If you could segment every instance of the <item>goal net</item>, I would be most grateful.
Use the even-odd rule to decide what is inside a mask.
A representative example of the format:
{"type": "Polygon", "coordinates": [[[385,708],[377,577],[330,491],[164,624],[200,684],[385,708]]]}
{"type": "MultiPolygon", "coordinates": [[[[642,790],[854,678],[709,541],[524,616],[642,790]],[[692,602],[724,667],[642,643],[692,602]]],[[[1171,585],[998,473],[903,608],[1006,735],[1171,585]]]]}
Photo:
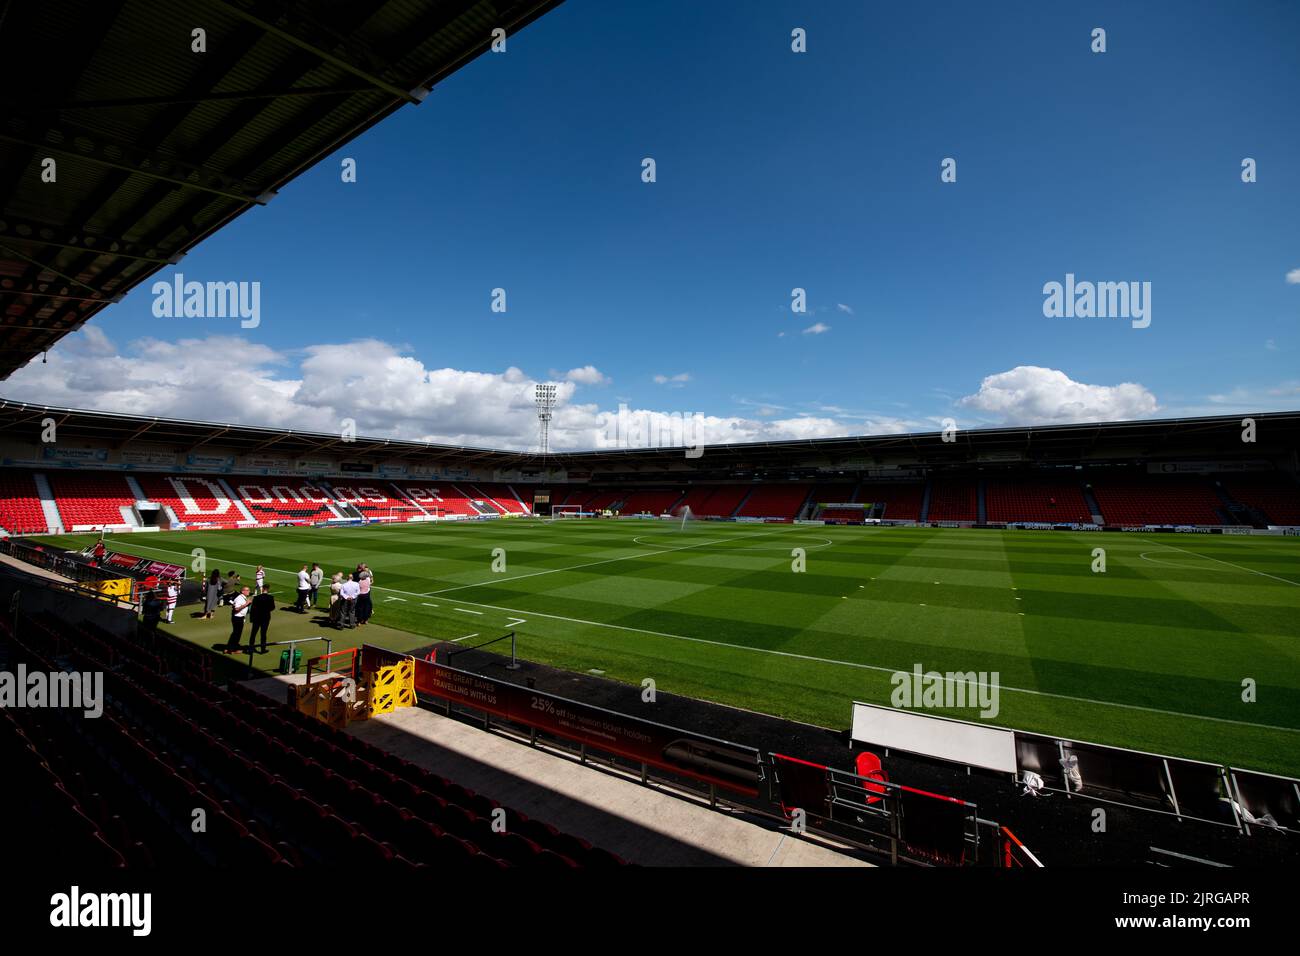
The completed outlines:
{"type": "Polygon", "coordinates": [[[380,520],[388,523],[403,522],[414,520],[429,515],[436,515],[436,509],[432,508],[422,509],[413,505],[395,505],[389,507],[386,515],[381,515],[380,520]]]}
{"type": "Polygon", "coordinates": [[[580,505],[568,505],[558,504],[552,506],[549,521],[563,520],[580,519],[585,516],[580,505]]]}

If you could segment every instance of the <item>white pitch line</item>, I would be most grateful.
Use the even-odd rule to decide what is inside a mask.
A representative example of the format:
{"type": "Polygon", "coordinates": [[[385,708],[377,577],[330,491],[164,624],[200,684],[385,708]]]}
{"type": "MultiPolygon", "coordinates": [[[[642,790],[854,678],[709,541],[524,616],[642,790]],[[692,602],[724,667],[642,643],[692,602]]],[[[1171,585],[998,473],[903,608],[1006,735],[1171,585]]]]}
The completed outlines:
{"type": "Polygon", "coordinates": [[[481,616],[483,612],[471,610],[463,608],[454,608],[453,610],[463,613],[473,614],[481,616]]]}
{"type": "Polygon", "coordinates": [[[507,624],[511,626],[515,626],[524,623],[526,623],[526,619],[520,618],[507,618],[507,624]]]}
{"type": "Polygon", "coordinates": [[[440,605],[422,602],[422,606],[434,608],[438,608],[440,605]]]}
{"type": "Polygon", "coordinates": [[[1266,577],[1295,586],[1300,586],[1300,582],[1294,581],[1225,561],[1162,542],[1155,542],[1148,539],[1139,539],[1151,544],[1158,544],[1163,547],[1170,548],[1187,554],[1216,562],[1246,572],[1266,577]]]}
{"type": "Polygon", "coordinates": [[[389,596],[385,598],[385,602],[396,601],[405,603],[407,599],[393,596],[389,596]]]}
{"type": "MultiPolygon", "coordinates": [[[[893,674],[899,669],[862,663],[823,658],[767,648],[747,646],[614,624],[567,617],[533,610],[529,611],[456,599],[459,603],[472,604],[478,607],[513,613],[528,613],[532,616],[637,633],[695,643],[832,665],[893,674]]],[[[1000,686],[1004,690],[1036,696],[1207,721],[1291,733],[1300,733],[1300,729],[1168,710],[1143,706],[1012,687],[1000,686]]],[[[190,555],[190,552],[133,544],[134,550],[153,550],[161,553],[190,555]]],[[[376,587],[372,589],[393,591],[413,597],[422,595],[390,588],[376,587]]],[[[268,567],[268,570],[292,576],[297,573],[268,567]]],[[[254,567],[246,562],[229,562],[244,567],[254,567]]]]}
{"type": "MultiPolygon", "coordinates": [[[[609,623],[580,619],[536,611],[528,611],[534,616],[599,627],[614,629],[700,644],[802,660],[818,663],[892,674],[900,672],[898,668],[825,658],[768,648],[748,646],[609,623]]],[[[1192,719],[1292,733],[1300,733],[1300,728],[1296,728],[1182,712],[1112,701],[1101,700],[1003,685],[999,685],[1000,690],[1053,699],[1106,706],[1192,719]]],[[[462,601],[480,607],[502,611],[521,612],[517,609],[474,602],[462,601]]]]}
{"type": "Polygon", "coordinates": [[[464,640],[475,637],[480,635],[476,632],[458,638],[452,639],[448,642],[453,643],[457,643],[464,640]]]}
{"type": "Polygon", "coordinates": [[[434,596],[454,591],[501,583],[506,583],[542,575],[565,572],[645,557],[677,552],[710,545],[780,533],[788,530],[783,528],[777,530],[748,535],[739,535],[729,538],[706,541],[680,547],[647,552],[639,552],[624,556],[565,567],[532,572],[498,580],[490,580],[446,588],[424,593],[422,596],[434,596]]]}

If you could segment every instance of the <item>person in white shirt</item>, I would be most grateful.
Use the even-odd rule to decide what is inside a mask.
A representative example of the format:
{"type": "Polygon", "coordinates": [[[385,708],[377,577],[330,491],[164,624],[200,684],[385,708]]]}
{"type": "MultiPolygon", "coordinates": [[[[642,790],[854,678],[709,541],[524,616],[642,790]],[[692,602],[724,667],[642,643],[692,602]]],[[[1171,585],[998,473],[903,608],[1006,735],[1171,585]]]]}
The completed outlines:
{"type": "Polygon", "coordinates": [[[356,611],[357,599],[360,593],[360,586],[349,573],[340,590],[340,604],[342,609],[340,616],[341,626],[348,629],[356,628],[356,611]]]}
{"type": "Polygon", "coordinates": [[[323,572],[318,563],[313,563],[309,578],[310,586],[309,603],[311,607],[315,608],[317,604],[318,591],[324,576],[323,572]]]}
{"type": "Polygon", "coordinates": [[[230,639],[226,647],[226,653],[232,653],[240,650],[240,642],[250,603],[250,591],[249,587],[244,587],[235,596],[232,602],[232,631],[230,639]]]}
{"type": "Polygon", "coordinates": [[[180,586],[179,582],[173,579],[166,585],[166,623],[173,623],[173,615],[178,602],[180,590],[180,586]]]}
{"type": "Polygon", "coordinates": [[[265,586],[266,574],[263,565],[258,565],[255,574],[255,587],[256,593],[261,593],[265,586]]]}
{"type": "Polygon", "coordinates": [[[306,565],[304,563],[297,575],[297,601],[294,608],[300,613],[307,613],[306,609],[306,605],[311,589],[311,582],[309,573],[306,565]]]}

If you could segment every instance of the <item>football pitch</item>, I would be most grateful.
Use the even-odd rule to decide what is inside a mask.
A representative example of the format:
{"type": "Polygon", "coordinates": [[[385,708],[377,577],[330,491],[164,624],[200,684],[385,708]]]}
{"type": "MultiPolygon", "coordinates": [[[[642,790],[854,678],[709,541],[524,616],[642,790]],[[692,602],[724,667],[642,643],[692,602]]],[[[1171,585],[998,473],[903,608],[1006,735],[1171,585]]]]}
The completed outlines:
{"type": "MultiPolygon", "coordinates": [[[[292,600],[293,576],[302,563],[316,561],[329,573],[365,562],[375,571],[375,623],[411,633],[409,649],[439,638],[474,644],[515,630],[521,658],[637,684],[652,677],[659,691],[694,696],[832,728],[848,726],[851,700],[890,703],[895,671],[997,672],[1000,691],[997,725],[1300,776],[1300,538],[775,525],[639,520],[500,520],[487,522],[179,532],[109,537],[113,549],[189,565],[191,549],[204,548],[209,568],[237,568],[249,583],[254,565],[264,563],[282,604],[292,600]],[[1095,548],[1105,549],[1105,572],[1096,572],[1095,548]],[[797,549],[805,556],[806,570],[796,571],[797,549]]],[[[361,631],[343,631],[334,648],[374,638],[361,631]]],[[[92,538],[74,535],[52,540],[71,548],[92,538]]],[[[951,716],[979,720],[974,710],[939,710],[951,716]]]]}

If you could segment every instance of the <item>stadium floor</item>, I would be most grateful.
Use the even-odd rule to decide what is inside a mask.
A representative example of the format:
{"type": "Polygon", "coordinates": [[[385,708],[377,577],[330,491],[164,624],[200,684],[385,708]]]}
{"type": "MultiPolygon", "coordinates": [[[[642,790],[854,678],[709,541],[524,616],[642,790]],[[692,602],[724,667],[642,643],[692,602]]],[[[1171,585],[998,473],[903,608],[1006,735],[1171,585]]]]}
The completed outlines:
{"type": "MultiPolygon", "coordinates": [[[[1300,538],[763,525],[701,522],[500,520],[496,522],[178,532],[109,538],[111,548],[177,562],[202,547],[210,567],[237,567],[247,579],[256,563],[266,564],[272,582],[290,600],[293,574],[304,561],[318,561],[328,572],[364,561],[376,572],[375,623],[410,634],[403,651],[439,638],[473,645],[515,630],[520,657],[634,683],[652,677],[658,688],[837,729],[848,725],[852,699],[889,703],[894,671],[997,672],[1001,688],[997,725],[1300,776],[1300,538]],[[1106,572],[1093,573],[1095,547],[1106,549],[1106,572]],[[795,547],[806,551],[807,571],[791,570],[795,547]],[[1255,701],[1243,701],[1245,681],[1255,682],[1255,701]],[[497,548],[503,549],[504,570],[492,570],[497,548]]],[[[375,629],[338,633],[335,650],[359,640],[394,645],[375,629]]],[[[976,720],[974,710],[938,710],[941,714],[976,720]]],[[[276,617],[298,619],[287,627],[320,628],[295,614],[276,617]]],[[[88,535],[51,539],[69,548],[88,535]]]]}

